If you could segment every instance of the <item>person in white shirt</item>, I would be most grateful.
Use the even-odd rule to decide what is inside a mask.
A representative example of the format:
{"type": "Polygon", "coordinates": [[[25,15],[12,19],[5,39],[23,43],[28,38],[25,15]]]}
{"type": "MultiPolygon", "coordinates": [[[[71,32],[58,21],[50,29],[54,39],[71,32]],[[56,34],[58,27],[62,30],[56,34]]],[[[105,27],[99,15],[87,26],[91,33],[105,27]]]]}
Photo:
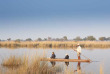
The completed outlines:
{"type": "Polygon", "coordinates": [[[81,48],[79,44],[77,44],[77,50],[76,48],[78,59],[82,59],[80,58],[81,52],[81,48]]]}

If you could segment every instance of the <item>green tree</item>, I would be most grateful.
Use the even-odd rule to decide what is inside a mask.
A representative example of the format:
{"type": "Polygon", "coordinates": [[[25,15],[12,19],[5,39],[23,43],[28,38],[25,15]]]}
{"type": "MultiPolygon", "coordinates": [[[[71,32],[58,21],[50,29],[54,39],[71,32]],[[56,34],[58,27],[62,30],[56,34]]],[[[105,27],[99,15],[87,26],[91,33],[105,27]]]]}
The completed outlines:
{"type": "Polygon", "coordinates": [[[88,35],[87,40],[92,41],[96,40],[96,38],[92,36],[89,36],[88,35]]]}
{"type": "Polygon", "coordinates": [[[79,36],[78,36],[73,40],[77,41],[81,41],[83,39],[79,36]]]}
{"type": "Polygon", "coordinates": [[[65,36],[63,37],[64,41],[67,41],[68,40],[67,36],[65,36]]]}
{"type": "Polygon", "coordinates": [[[47,38],[44,38],[44,41],[47,41],[47,38]]]}
{"type": "Polygon", "coordinates": [[[110,41],[110,37],[109,37],[105,39],[108,41],[110,41]]]}
{"type": "Polygon", "coordinates": [[[105,41],[106,39],[106,37],[99,37],[100,42],[101,41],[105,41]]]}
{"type": "Polygon", "coordinates": [[[54,39],[57,41],[60,41],[60,39],[58,38],[54,39]]]}
{"type": "Polygon", "coordinates": [[[16,39],[15,42],[20,42],[21,40],[20,39],[16,39]]]}
{"type": "Polygon", "coordinates": [[[42,39],[40,38],[38,38],[37,41],[42,41],[42,39]]]}
{"type": "Polygon", "coordinates": [[[85,41],[87,40],[87,39],[86,37],[81,40],[85,41]]]}
{"type": "Polygon", "coordinates": [[[32,41],[32,39],[31,38],[27,38],[26,41],[32,41]]]}
{"type": "Polygon", "coordinates": [[[48,37],[48,41],[51,41],[53,39],[50,37],[48,37]]]}
{"type": "Polygon", "coordinates": [[[9,41],[11,41],[11,38],[6,39],[9,41]]]}

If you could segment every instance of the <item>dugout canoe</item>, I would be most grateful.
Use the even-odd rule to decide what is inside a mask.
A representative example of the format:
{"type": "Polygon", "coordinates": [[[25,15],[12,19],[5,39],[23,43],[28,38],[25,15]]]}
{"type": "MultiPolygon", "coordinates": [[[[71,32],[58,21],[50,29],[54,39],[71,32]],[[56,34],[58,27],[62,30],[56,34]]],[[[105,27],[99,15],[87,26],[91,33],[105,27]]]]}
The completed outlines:
{"type": "Polygon", "coordinates": [[[90,62],[90,60],[89,59],[85,60],[86,59],[79,59],[81,60],[77,59],[60,59],[56,58],[56,59],[47,58],[45,59],[41,59],[41,61],[51,61],[64,62],[90,62]]]}

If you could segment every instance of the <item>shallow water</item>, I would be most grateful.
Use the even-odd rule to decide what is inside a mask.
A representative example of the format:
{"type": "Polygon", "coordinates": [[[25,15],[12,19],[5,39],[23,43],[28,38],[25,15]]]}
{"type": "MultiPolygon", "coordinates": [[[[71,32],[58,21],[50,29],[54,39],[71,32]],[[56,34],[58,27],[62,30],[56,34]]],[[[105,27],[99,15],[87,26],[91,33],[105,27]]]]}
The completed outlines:
{"type": "MultiPolygon", "coordinates": [[[[110,63],[109,65],[110,59],[109,60],[110,54],[110,49],[82,49],[82,54],[87,57],[89,58],[94,62],[88,63],[80,63],[80,70],[83,72],[90,73],[99,74],[100,72],[100,66],[104,67],[103,68],[104,74],[109,74],[110,72],[110,63]]],[[[0,48],[0,65],[2,62],[2,60],[7,58],[13,55],[18,56],[22,56],[27,55],[31,57],[33,57],[35,55],[43,56],[44,53],[46,57],[50,57],[52,52],[55,52],[56,56],[56,58],[64,58],[66,53],[70,56],[70,59],[77,59],[77,54],[74,50],[70,49],[29,49],[25,48],[13,49],[14,50],[5,48],[0,48]]],[[[67,69],[76,70],[77,70],[78,66],[77,67],[78,63],[76,62],[69,62],[69,63],[68,67],[66,64],[65,66],[65,62],[56,62],[55,66],[59,66],[58,65],[62,67],[63,69],[63,70],[67,68],[67,69]]],[[[80,57],[83,59],[88,59],[82,56],[80,57]]],[[[52,66],[50,62],[48,63],[52,66]]]]}

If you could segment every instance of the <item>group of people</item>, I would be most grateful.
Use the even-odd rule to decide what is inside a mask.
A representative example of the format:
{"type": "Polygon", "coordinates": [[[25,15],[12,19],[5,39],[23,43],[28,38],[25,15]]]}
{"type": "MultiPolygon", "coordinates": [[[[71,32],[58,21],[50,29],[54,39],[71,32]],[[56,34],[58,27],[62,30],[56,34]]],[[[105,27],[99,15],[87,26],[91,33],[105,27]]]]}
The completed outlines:
{"type": "MultiPolygon", "coordinates": [[[[79,44],[77,44],[77,49],[73,51],[76,51],[77,53],[78,59],[81,59],[80,54],[81,56],[81,48],[79,44]]],[[[50,58],[55,59],[56,57],[55,53],[53,51],[52,54],[50,58]]],[[[66,54],[64,59],[69,59],[69,56],[70,55],[66,54]]]]}
{"type": "MultiPolygon", "coordinates": [[[[81,59],[80,54],[81,56],[81,48],[79,44],[77,44],[77,49],[73,50],[77,52],[77,56],[79,60],[81,59]]],[[[81,65],[80,67],[81,63],[79,62],[78,61],[77,68],[77,69],[73,71],[76,72],[79,74],[81,74],[81,65]]],[[[53,51],[52,54],[50,58],[55,59],[56,57],[55,53],[53,51]]],[[[56,63],[57,62],[53,61],[51,62],[52,66],[53,67],[54,67],[56,63]]],[[[66,54],[64,59],[69,59],[69,55],[67,54],[66,54]]],[[[69,64],[69,62],[65,62],[65,65],[68,66],[69,64]]]]}
{"type": "MultiPolygon", "coordinates": [[[[56,56],[54,52],[52,52],[52,54],[50,58],[53,59],[57,58],[56,57],[56,56]]],[[[66,53],[65,59],[69,59],[69,55],[67,54],[66,53]]]]}

